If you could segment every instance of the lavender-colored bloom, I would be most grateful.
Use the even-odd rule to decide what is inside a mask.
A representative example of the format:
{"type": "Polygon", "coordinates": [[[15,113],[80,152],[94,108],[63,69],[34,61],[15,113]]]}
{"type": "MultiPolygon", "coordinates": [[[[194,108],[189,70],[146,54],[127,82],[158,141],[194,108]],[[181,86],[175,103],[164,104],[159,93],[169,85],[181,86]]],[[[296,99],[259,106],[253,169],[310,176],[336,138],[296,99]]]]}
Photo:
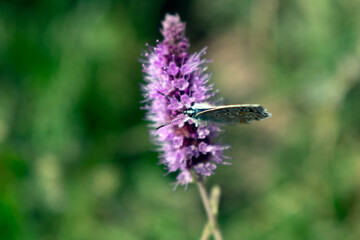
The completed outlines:
{"type": "MultiPolygon", "coordinates": [[[[171,15],[167,14],[162,24],[163,27],[161,31],[164,38],[162,42],[157,41],[157,47],[148,47],[148,51],[144,55],[146,59],[142,69],[146,73],[145,78],[146,83],[143,87],[147,113],[146,118],[152,122],[152,127],[157,127],[174,119],[183,116],[184,106],[176,101],[172,101],[158,93],[160,92],[175,98],[185,105],[190,106],[195,103],[204,103],[214,96],[213,86],[207,84],[209,78],[209,74],[205,73],[205,64],[209,61],[201,58],[205,53],[205,49],[198,53],[190,54],[187,51],[189,47],[189,42],[185,35],[185,23],[181,22],[179,15],[171,15]]],[[[160,148],[162,162],[166,167],[169,172],[180,171],[177,177],[178,183],[185,185],[193,181],[191,170],[193,170],[197,175],[205,177],[213,174],[217,164],[224,164],[223,150],[228,147],[217,144],[213,141],[220,131],[220,128],[212,124],[196,126],[191,119],[185,122],[180,121],[157,130],[150,130],[155,142],[160,148]]]]}

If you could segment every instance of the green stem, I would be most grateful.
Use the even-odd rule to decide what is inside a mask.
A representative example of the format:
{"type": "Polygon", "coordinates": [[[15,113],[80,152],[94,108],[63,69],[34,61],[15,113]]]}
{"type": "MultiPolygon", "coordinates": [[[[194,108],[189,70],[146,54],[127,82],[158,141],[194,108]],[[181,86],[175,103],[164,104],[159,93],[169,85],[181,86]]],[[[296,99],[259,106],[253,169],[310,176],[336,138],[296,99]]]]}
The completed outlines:
{"type": "Polygon", "coordinates": [[[197,184],[204,208],[206,212],[208,220],[208,222],[205,227],[202,234],[201,239],[201,240],[205,240],[209,238],[210,234],[212,233],[215,239],[216,240],[223,240],[220,229],[219,229],[216,218],[214,212],[217,213],[217,209],[218,203],[220,192],[219,187],[218,187],[212,191],[212,199],[210,199],[214,201],[210,201],[209,197],[206,191],[205,187],[201,178],[197,178],[197,184]],[[217,206],[213,206],[216,204],[217,206]],[[210,203],[212,202],[213,204],[210,203]]]}

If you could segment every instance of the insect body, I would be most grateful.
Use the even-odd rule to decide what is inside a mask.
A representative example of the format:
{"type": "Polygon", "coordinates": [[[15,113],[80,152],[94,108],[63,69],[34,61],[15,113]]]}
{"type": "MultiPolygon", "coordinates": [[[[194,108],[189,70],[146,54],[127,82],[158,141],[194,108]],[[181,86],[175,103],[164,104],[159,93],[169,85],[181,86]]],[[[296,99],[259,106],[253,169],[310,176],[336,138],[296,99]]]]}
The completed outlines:
{"type": "MultiPolygon", "coordinates": [[[[185,106],[186,109],[182,112],[187,118],[185,121],[190,118],[190,119],[194,120],[195,124],[198,125],[198,123],[202,121],[215,122],[227,124],[238,123],[247,123],[254,120],[261,120],[272,116],[270,112],[269,114],[264,107],[260,105],[254,104],[243,104],[231,105],[217,106],[213,106],[206,104],[195,104],[190,107],[186,106],[180,102],[176,99],[159,92],[162,95],[170,99],[173,99],[178,102],[185,106]]],[[[174,120],[157,128],[158,129],[165,126],[185,118],[186,117],[182,117],[174,120]]]]}

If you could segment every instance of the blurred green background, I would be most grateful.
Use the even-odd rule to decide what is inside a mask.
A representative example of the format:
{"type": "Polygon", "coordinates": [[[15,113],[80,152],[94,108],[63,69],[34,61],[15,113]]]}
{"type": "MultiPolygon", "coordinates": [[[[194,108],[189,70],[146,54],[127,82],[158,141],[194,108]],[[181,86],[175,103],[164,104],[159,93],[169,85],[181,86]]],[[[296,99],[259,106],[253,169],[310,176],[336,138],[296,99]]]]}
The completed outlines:
{"type": "Polygon", "coordinates": [[[192,43],[191,52],[208,45],[208,57],[215,61],[208,67],[213,74],[212,81],[227,103],[261,103],[274,115],[270,119],[248,125],[229,126],[220,141],[233,146],[226,154],[232,157],[232,166],[220,166],[214,175],[208,179],[207,187],[217,183],[222,187],[219,221],[225,239],[359,239],[360,227],[360,2],[356,0],[341,1],[331,0],[262,0],[130,1],[80,1],[53,0],[49,1],[0,1],[0,240],[30,240],[34,239],[79,240],[198,239],[206,220],[196,187],[191,184],[185,192],[181,187],[173,191],[176,174],[165,175],[164,167],[159,164],[155,147],[149,140],[147,125],[140,107],[141,96],[139,85],[142,81],[141,65],[138,60],[146,42],[154,46],[156,39],[162,39],[159,30],[165,13],[178,13],[187,24],[187,35],[192,43]]]}

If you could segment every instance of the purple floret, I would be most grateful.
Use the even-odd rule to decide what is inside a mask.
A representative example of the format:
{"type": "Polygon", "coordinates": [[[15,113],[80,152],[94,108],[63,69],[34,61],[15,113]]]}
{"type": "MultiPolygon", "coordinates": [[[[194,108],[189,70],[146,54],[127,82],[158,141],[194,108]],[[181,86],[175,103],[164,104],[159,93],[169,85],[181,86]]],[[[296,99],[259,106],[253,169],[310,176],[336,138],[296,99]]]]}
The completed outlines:
{"type": "MultiPolygon", "coordinates": [[[[148,47],[147,51],[144,55],[146,59],[143,65],[144,78],[147,84],[142,85],[146,104],[144,108],[147,110],[146,119],[152,122],[151,127],[154,128],[180,117],[184,117],[183,110],[185,109],[183,105],[190,106],[195,103],[207,103],[214,95],[213,86],[208,84],[209,74],[205,73],[205,64],[210,61],[201,58],[205,55],[205,48],[198,53],[190,54],[187,51],[190,45],[188,40],[185,36],[185,23],[181,22],[179,15],[171,15],[167,14],[162,24],[163,27],[161,31],[164,38],[163,42],[158,42],[157,47],[148,47]],[[162,96],[159,92],[179,100],[182,104],[162,96]]],[[[211,124],[195,126],[192,120],[185,121],[180,121],[156,130],[149,130],[152,136],[154,141],[159,147],[161,153],[161,162],[165,165],[168,172],[174,172],[179,171],[177,178],[179,184],[186,185],[193,181],[192,170],[199,176],[207,177],[214,173],[217,164],[224,164],[223,150],[229,147],[214,143],[215,139],[221,130],[218,126],[211,124]]]]}

